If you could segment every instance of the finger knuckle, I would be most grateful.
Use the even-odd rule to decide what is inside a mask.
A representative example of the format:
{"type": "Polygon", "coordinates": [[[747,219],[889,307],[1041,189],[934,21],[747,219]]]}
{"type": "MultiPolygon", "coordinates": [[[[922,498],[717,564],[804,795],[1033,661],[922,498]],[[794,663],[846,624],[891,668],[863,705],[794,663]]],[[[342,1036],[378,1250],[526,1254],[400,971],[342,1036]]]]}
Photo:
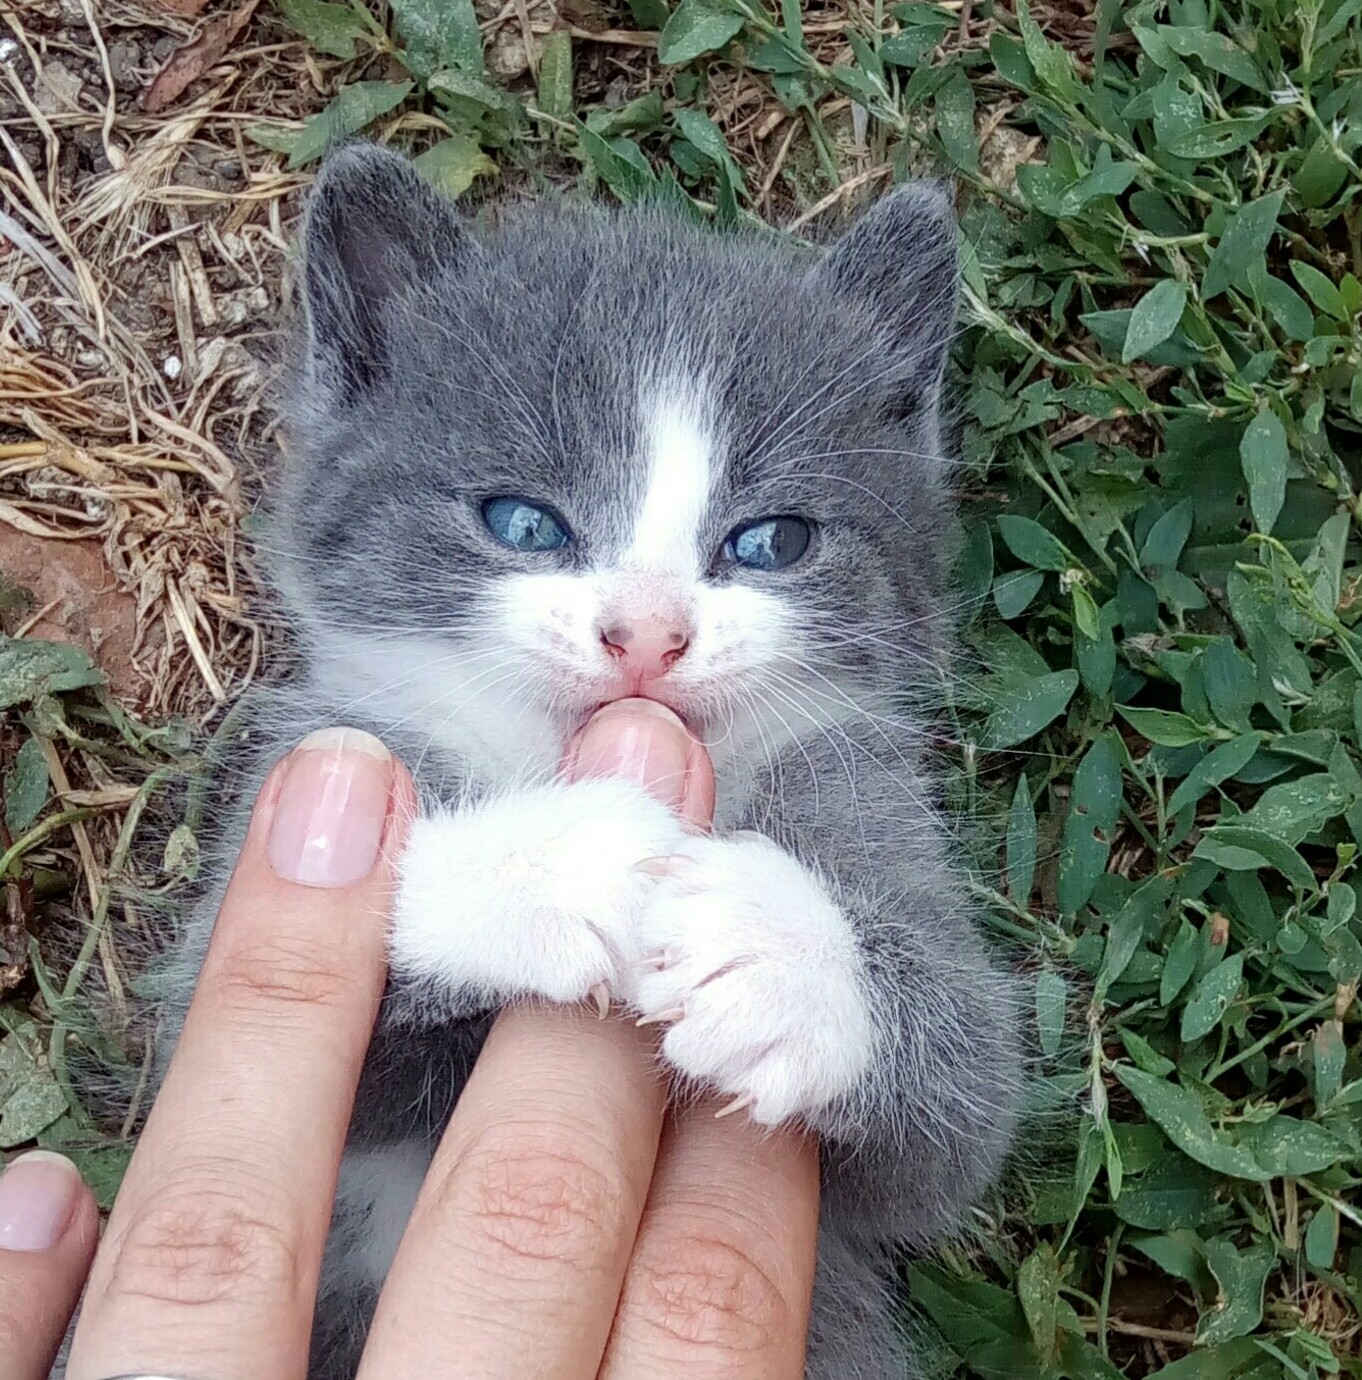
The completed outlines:
{"type": "Polygon", "coordinates": [[[665,1249],[643,1247],[633,1261],[635,1280],[626,1304],[645,1325],[665,1337],[689,1346],[716,1349],[736,1356],[757,1353],[774,1346],[793,1324],[793,1312],[781,1291],[749,1251],[737,1243],[714,1236],[689,1234],[665,1239],[665,1249]]]}
{"type": "Polygon", "coordinates": [[[255,1012],[275,1007],[330,1006],[341,1003],[353,987],[353,980],[327,946],[298,937],[275,935],[235,944],[224,957],[217,974],[217,987],[224,1000],[255,1012]]]}
{"type": "Polygon", "coordinates": [[[512,1270],[553,1266],[585,1270],[601,1257],[604,1242],[611,1241],[621,1226],[621,1187],[615,1175],[568,1147],[546,1147],[528,1150],[522,1145],[507,1145],[495,1139],[471,1148],[454,1171],[450,1200],[465,1229],[471,1229],[491,1267],[512,1270]]]}
{"type": "Polygon", "coordinates": [[[301,1264],[287,1228],[228,1193],[199,1192],[158,1198],[137,1213],[118,1242],[109,1291],[117,1296],[194,1307],[214,1304],[230,1297],[255,1297],[293,1289],[301,1264]]]}

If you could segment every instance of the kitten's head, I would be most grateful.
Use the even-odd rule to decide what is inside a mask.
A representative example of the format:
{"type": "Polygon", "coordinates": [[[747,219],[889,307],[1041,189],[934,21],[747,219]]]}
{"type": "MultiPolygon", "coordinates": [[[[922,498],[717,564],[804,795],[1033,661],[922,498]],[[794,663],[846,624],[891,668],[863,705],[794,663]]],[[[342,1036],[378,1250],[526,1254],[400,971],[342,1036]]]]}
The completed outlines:
{"type": "Polygon", "coordinates": [[[934,184],[910,184],[885,198],[818,262],[764,239],[718,236],[661,212],[521,212],[492,234],[474,231],[397,156],[356,146],[331,159],[314,192],[305,229],[304,324],[286,414],[292,463],[276,531],[284,581],[325,677],[391,718],[464,750],[546,761],[598,703],[637,693],[669,703],[713,744],[758,753],[885,693],[926,680],[938,635],[947,488],[937,412],[956,299],[955,232],[946,191],[934,184]]]}

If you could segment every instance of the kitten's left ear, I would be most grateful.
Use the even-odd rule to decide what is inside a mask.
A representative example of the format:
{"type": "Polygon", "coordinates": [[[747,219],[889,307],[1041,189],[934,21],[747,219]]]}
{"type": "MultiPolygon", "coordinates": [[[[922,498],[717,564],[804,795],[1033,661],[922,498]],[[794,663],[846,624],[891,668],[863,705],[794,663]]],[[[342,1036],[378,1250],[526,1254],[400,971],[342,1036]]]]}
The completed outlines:
{"type": "Polygon", "coordinates": [[[905,183],[875,204],[830,250],[815,272],[833,292],[858,298],[880,318],[896,342],[908,393],[903,402],[905,410],[935,402],[954,329],[958,294],[957,228],[950,188],[945,182],[924,179],[905,183]]]}
{"type": "Polygon", "coordinates": [[[457,261],[468,247],[459,216],[451,204],[439,197],[408,160],[375,145],[354,144],[331,156],[324,165],[309,200],[304,233],[304,285],[309,349],[314,375],[345,404],[368,390],[387,368],[393,327],[392,304],[457,261]]]}

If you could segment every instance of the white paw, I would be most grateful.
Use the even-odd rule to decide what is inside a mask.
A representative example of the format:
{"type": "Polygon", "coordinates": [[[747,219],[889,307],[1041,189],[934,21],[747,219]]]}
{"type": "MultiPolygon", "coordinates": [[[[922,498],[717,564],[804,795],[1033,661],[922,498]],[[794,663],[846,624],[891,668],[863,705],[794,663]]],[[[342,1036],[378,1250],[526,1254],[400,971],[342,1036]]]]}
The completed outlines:
{"type": "Polygon", "coordinates": [[[774,1125],[790,1117],[814,1112],[848,1091],[868,1072],[874,1049],[874,1028],[866,1002],[855,936],[815,874],[769,840],[751,834],[729,839],[686,839],[666,869],[639,921],[638,938],[644,957],[631,996],[644,1021],[668,1025],[661,1047],[667,1060],[691,1078],[713,1084],[760,1123],[774,1125]]]}
{"type": "Polygon", "coordinates": [[[399,975],[476,993],[492,1003],[528,994],[566,1003],[619,992],[624,975],[637,958],[635,925],[652,880],[635,866],[648,857],[672,852],[687,835],[673,815],[638,786],[622,781],[592,780],[530,789],[445,814],[416,820],[401,865],[391,944],[392,967],[399,975]]]}

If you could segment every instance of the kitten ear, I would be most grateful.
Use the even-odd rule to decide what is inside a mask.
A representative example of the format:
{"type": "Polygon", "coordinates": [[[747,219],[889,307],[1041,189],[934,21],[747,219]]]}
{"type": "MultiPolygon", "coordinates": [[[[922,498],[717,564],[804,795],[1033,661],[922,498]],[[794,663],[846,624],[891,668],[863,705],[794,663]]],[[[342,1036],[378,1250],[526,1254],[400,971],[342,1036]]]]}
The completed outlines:
{"type": "Polygon", "coordinates": [[[896,406],[905,415],[918,408],[935,405],[955,323],[958,293],[957,229],[950,186],[941,181],[923,179],[906,182],[876,203],[830,250],[816,272],[831,291],[860,299],[886,325],[895,341],[903,372],[898,381],[905,391],[896,406]]]}
{"type": "Polygon", "coordinates": [[[458,260],[467,243],[458,214],[405,159],[376,145],[354,144],[332,155],[324,165],[309,200],[304,233],[304,290],[310,363],[326,384],[341,392],[341,402],[367,390],[379,379],[389,363],[390,304],[458,260]]]}

